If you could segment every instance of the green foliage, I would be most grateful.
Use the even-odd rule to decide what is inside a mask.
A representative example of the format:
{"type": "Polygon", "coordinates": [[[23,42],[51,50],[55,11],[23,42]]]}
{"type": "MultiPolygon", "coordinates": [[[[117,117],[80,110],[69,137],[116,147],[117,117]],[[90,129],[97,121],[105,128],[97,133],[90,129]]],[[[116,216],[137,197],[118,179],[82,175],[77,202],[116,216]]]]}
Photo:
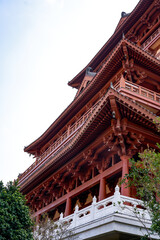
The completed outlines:
{"type": "MultiPolygon", "coordinates": [[[[151,230],[153,233],[157,233],[160,237],[160,204],[157,199],[160,198],[160,153],[155,151],[154,149],[149,149],[148,147],[143,153],[139,153],[139,160],[135,161],[137,160],[132,159],[130,160],[131,164],[131,168],[129,174],[125,176],[123,182],[126,182],[127,186],[136,186],[137,196],[144,202],[144,206],[149,210],[152,222],[151,230]]],[[[158,148],[160,148],[160,147],[157,143],[158,148]]],[[[149,239],[147,238],[142,238],[145,239],[149,239]]]]}
{"type": "Polygon", "coordinates": [[[137,187],[137,194],[145,201],[149,201],[153,199],[156,193],[160,198],[160,155],[159,151],[158,153],[154,150],[150,149],[146,149],[143,153],[139,153],[139,158],[141,159],[136,162],[133,158],[131,161],[131,170],[129,176],[132,180],[129,182],[133,185],[137,187]]]}
{"type": "Polygon", "coordinates": [[[29,209],[26,205],[26,201],[24,196],[20,193],[19,188],[16,183],[9,182],[6,187],[4,186],[2,181],[0,181],[0,240],[29,240],[33,239],[32,234],[32,226],[33,224],[31,218],[30,219],[29,209]]]}

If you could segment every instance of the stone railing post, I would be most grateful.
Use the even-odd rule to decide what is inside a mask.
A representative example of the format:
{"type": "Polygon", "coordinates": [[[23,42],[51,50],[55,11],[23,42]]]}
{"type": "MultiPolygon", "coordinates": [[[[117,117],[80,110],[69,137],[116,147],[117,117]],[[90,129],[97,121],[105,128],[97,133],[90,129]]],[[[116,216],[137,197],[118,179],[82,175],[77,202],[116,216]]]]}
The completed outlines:
{"type": "Polygon", "coordinates": [[[77,224],[77,214],[79,210],[79,209],[78,205],[76,205],[73,218],[73,226],[74,228],[77,224]]]}
{"type": "Polygon", "coordinates": [[[63,220],[63,213],[61,212],[59,220],[61,223],[63,220]]]}
{"type": "Polygon", "coordinates": [[[95,207],[97,200],[96,196],[94,196],[92,201],[91,210],[91,220],[93,220],[95,215],[95,207]]]}
{"type": "Polygon", "coordinates": [[[115,188],[115,190],[113,200],[114,212],[115,212],[121,209],[120,207],[122,204],[121,196],[120,193],[118,184],[115,188]]]}

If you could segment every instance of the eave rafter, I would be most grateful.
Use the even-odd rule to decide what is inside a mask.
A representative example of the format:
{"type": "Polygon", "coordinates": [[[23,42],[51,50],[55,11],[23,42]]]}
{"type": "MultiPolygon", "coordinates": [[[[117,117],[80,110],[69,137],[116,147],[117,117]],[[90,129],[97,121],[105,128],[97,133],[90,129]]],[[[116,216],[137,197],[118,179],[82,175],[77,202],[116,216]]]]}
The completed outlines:
{"type": "Polygon", "coordinates": [[[160,91],[160,78],[158,74],[156,74],[153,72],[149,70],[148,69],[138,65],[135,62],[135,68],[136,68],[139,75],[140,75],[140,79],[139,83],[143,83],[146,79],[147,77],[147,82],[149,82],[151,84],[156,86],[158,91],[160,91]]]}
{"type": "Polygon", "coordinates": [[[153,56],[146,52],[136,45],[125,39],[123,42],[122,47],[123,45],[124,61],[123,59],[122,64],[124,71],[124,75],[125,79],[127,79],[132,82],[134,81],[139,84],[141,83],[147,78],[148,74],[152,76],[157,80],[159,79],[160,70],[159,72],[160,61],[153,56]],[[139,67],[139,65],[143,66],[145,67],[139,67]]]}

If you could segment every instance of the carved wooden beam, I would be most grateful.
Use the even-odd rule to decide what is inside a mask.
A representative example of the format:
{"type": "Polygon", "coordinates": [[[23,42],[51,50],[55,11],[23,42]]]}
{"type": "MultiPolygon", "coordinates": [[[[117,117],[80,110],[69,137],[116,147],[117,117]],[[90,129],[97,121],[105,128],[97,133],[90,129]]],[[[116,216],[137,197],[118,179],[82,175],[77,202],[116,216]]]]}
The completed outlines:
{"type": "Polygon", "coordinates": [[[133,131],[129,131],[127,125],[128,127],[128,122],[126,118],[125,118],[120,121],[120,126],[117,130],[116,127],[116,125],[117,123],[115,119],[112,120],[112,125],[113,133],[108,136],[105,136],[103,139],[104,143],[108,148],[111,151],[115,151],[117,152],[119,156],[124,155],[133,155],[138,151],[140,146],[144,140],[144,138],[142,134],[137,134],[137,133],[133,131]]]}
{"type": "MultiPolygon", "coordinates": [[[[144,72],[147,77],[146,81],[156,86],[158,90],[160,90],[159,75],[158,75],[143,67],[141,67],[135,64],[135,66],[137,70],[137,71],[142,72],[144,72]]],[[[142,82],[146,79],[144,78],[140,80],[142,81],[142,82]]]]}
{"type": "Polygon", "coordinates": [[[109,98],[112,111],[113,112],[114,110],[115,114],[115,118],[117,119],[121,119],[121,116],[118,109],[115,96],[114,95],[110,95],[109,98]]]}

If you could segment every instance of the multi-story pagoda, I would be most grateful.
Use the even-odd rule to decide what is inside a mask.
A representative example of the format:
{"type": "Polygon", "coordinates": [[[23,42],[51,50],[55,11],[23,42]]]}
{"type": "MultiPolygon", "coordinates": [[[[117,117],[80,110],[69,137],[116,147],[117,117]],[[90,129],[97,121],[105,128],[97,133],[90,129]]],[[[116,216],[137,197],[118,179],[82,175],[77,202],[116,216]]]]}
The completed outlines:
{"type": "MultiPolygon", "coordinates": [[[[142,151],[148,146],[155,148],[156,143],[160,141],[160,136],[153,121],[160,115],[160,0],[140,0],[138,4],[130,14],[123,13],[116,29],[114,33],[111,37],[84,69],[71,80],[68,84],[77,89],[77,93],[73,101],[56,120],[39,138],[23,150],[33,155],[36,159],[34,163],[19,177],[19,183],[22,193],[26,194],[27,202],[31,209],[33,215],[38,221],[41,215],[47,212],[53,219],[57,220],[62,212],[64,217],[74,215],[75,210],[80,211],[92,206],[96,196],[97,204],[102,202],[113,195],[116,187],[125,174],[129,172],[129,159],[132,157],[137,158],[137,153],[142,151]],[[75,208],[78,204],[79,210],[75,208]]],[[[83,229],[76,230],[87,234],[81,235],[83,240],[91,238],[98,239],[107,239],[100,237],[101,235],[114,237],[109,239],[132,239],[131,236],[135,234],[140,236],[138,223],[134,222],[130,223],[130,230],[124,227],[128,224],[127,216],[122,220],[117,220],[112,218],[112,221],[106,221],[107,214],[103,216],[103,224],[100,215],[97,224],[94,216],[94,227],[92,226],[93,220],[84,228],[85,221],[83,221],[83,229]],[[119,222],[121,225],[117,231],[111,224],[119,222]],[[102,228],[105,224],[106,228],[102,228]],[[97,231],[93,231],[96,227],[97,231]]],[[[123,184],[120,188],[121,196],[136,198],[136,189],[132,188],[130,189],[123,184]]],[[[91,213],[90,209],[86,215],[91,213]]],[[[81,214],[82,219],[85,214],[81,214]]]]}

